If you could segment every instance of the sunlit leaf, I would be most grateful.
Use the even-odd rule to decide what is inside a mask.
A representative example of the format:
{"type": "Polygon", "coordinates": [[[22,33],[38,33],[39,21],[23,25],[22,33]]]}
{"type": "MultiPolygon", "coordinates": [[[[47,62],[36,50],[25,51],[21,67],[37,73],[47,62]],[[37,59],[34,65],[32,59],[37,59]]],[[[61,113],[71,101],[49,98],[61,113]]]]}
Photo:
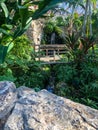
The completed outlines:
{"type": "Polygon", "coordinates": [[[7,18],[9,14],[6,4],[2,2],[3,3],[0,3],[3,10],[5,14],[6,19],[7,18]]]}
{"type": "Polygon", "coordinates": [[[0,28],[0,33],[2,33],[10,36],[10,35],[7,30],[6,30],[2,28],[0,28]]]}

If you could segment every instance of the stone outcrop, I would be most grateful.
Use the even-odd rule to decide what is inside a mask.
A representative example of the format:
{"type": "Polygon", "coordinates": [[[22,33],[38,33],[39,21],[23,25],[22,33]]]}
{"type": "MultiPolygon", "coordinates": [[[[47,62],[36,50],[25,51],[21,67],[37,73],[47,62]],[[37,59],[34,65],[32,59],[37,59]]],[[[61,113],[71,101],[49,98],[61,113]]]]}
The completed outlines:
{"type": "Polygon", "coordinates": [[[77,103],[65,98],[57,96],[45,90],[38,92],[33,91],[33,90],[23,86],[19,88],[18,88],[16,94],[17,92],[18,99],[16,102],[14,107],[10,115],[5,123],[4,128],[0,130],[98,130],[98,110],[93,109],[87,106],[77,103]]]}
{"type": "Polygon", "coordinates": [[[14,106],[17,99],[16,88],[14,84],[14,83],[6,81],[7,82],[0,82],[0,130],[2,129],[4,123],[7,119],[7,118],[9,115],[14,106]]]}

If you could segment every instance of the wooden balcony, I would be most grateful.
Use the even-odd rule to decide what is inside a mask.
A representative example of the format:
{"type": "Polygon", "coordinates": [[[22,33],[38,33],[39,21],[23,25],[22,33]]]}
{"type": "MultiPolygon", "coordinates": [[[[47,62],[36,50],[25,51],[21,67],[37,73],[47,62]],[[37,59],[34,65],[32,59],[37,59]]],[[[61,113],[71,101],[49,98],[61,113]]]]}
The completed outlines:
{"type": "Polygon", "coordinates": [[[41,61],[49,62],[53,61],[56,62],[54,61],[58,61],[63,57],[61,56],[67,53],[65,52],[67,52],[64,44],[53,44],[55,45],[51,44],[47,44],[49,45],[35,45],[35,51],[36,53],[37,51],[38,55],[36,58],[37,62],[38,60],[41,61]]]}

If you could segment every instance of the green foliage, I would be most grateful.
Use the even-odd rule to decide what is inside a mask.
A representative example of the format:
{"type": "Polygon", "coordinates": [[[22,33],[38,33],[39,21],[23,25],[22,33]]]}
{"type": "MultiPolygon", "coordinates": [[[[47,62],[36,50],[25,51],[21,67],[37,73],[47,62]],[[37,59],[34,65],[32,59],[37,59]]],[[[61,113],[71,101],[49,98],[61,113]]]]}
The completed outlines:
{"type": "Polygon", "coordinates": [[[54,32],[54,25],[55,27],[54,23],[50,22],[45,24],[47,25],[44,27],[44,32],[47,34],[52,34],[50,33],[54,32]]]}
{"type": "Polygon", "coordinates": [[[98,77],[98,62],[93,62],[90,59],[85,62],[81,63],[79,67],[81,68],[77,68],[77,64],[76,63],[67,65],[59,65],[54,68],[55,71],[57,76],[56,77],[56,84],[57,84],[55,88],[55,93],[61,96],[65,96],[75,101],[77,101],[81,103],[83,103],[92,107],[98,109],[98,81],[97,83],[98,77]],[[66,85],[62,87],[61,81],[66,85]]]}
{"type": "Polygon", "coordinates": [[[0,45],[0,64],[3,63],[6,56],[6,55],[8,48],[7,46],[0,45]]]}
{"type": "Polygon", "coordinates": [[[56,0],[48,0],[50,1],[46,0],[43,0],[39,2],[39,7],[37,11],[36,10],[32,17],[33,19],[37,19],[47,12],[47,11],[52,9],[57,6],[58,6],[59,3],[63,2],[63,0],[62,1],[56,0]]]}
{"type": "MultiPolygon", "coordinates": [[[[15,47],[14,49],[9,52],[4,63],[0,65],[0,80],[9,80],[15,82],[17,78],[17,76],[16,75],[24,71],[27,71],[28,67],[27,64],[28,62],[31,58],[32,48],[31,44],[27,38],[25,37],[27,36],[23,36],[18,38],[17,38],[13,43],[15,47]]],[[[6,43],[6,39],[4,40],[3,38],[3,42],[4,44],[6,43]]],[[[11,38],[7,39],[7,42],[11,41],[10,40],[10,39],[11,38]]],[[[13,46],[12,44],[9,49],[13,47],[13,46]]],[[[3,47],[2,50],[3,52],[3,47]]]]}
{"type": "Polygon", "coordinates": [[[56,18],[56,25],[60,26],[64,26],[66,22],[67,21],[64,21],[63,17],[59,16],[56,18]]]}
{"type": "Polygon", "coordinates": [[[57,76],[57,81],[60,82],[60,81],[67,83],[65,82],[69,83],[72,82],[74,76],[76,72],[74,65],[73,67],[68,65],[64,66],[60,65],[62,66],[57,65],[59,66],[55,66],[55,68],[56,72],[55,72],[57,76]],[[65,74],[66,74],[66,75],[65,76],[65,74]],[[62,79],[63,80],[61,80],[61,79],[62,79]]]}
{"type": "Polygon", "coordinates": [[[72,33],[72,35],[66,35],[65,39],[66,43],[65,46],[68,51],[68,53],[67,55],[69,59],[69,64],[57,66],[54,68],[57,76],[56,79],[57,85],[56,85],[55,89],[55,93],[56,93],[61,96],[65,96],[73,100],[78,102],[83,103],[92,107],[98,109],[98,102],[97,104],[98,99],[97,94],[98,96],[98,82],[97,84],[98,76],[98,58],[96,54],[97,50],[97,46],[95,46],[95,53],[92,54],[91,51],[91,47],[94,47],[94,43],[95,41],[94,37],[88,36],[90,37],[80,37],[77,42],[76,39],[76,35],[72,33]],[[66,84],[63,88],[61,84],[61,81],[66,84]],[[80,42],[81,44],[83,46],[80,46],[80,42]],[[59,84],[60,82],[60,85],[57,84],[59,84]]]}
{"type": "Polygon", "coordinates": [[[93,12],[92,17],[92,21],[93,33],[97,38],[98,36],[98,8],[97,10],[93,12]]]}
{"type": "Polygon", "coordinates": [[[63,29],[61,25],[59,25],[63,23],[59,23],[58,25],[59,19],[58,21],[59,17],[58,19],[51,21],[53,20],[50,20],[46,21],[45,26],[43,30],[44,34],[43,32],[42,44],[48,44],[46,43],[50,44],[51,42],[51,37],[54,32],[55,34],[55,42],[56,44],[60,44],[64,43],[64,38],[63,38],[65,34],[63,29]]]}
{"type": "MultiPolygon", "coordinates": [[[[45,83],[47,79],[48,80],[50,73],[49,67],[47,70],[47,66],[42,67],[39,62],[36,62],[34,58],[33,48],[30,42],[24,34],[23,36],[22,36],[18,38],[13,42],[14,46],[14,47],[8,54],[6,58],[4,63],[0,65],[0,81],[4,80],[13,81],[17,86],[25,85],[34,89],[37,91],[45,87],[45,83]]],[[[8,40],[7,38],[8,42],[10,39],[8,40]]],[[[4,42],[5,44],[5,41],[4,42]]]]}
{"type": "Polygon", "coordinates": [[[33,50],[33,46],[31,44],[30,40],[24,35],[20,37],[14,40],[16,41],[12,42],[14,43],[14,48],[11,50],[10,55],[16,56],[15,55],[19,58],[24,59],[26,59],[28,62],[31,58],[31,54],[33,50]]]}
{"type": "Polygon", "coordinates": [[[0,67],[0,81],[5,81],[5,80],[14,82],[16,79],[13,75],[13,73],[11,69],[9,68],[7,63],[3,63],[5,64],[1,64],[0,67]]]}
{"type": "Polygon", "coordinates": [[[65,37],[65,49],[66,47],[68,54],[64,57],[68,56],[68,59],[69,63],[62,65],[55,66],[54,70],[57,76],[56,77],[56,82],[55,93],[61,96],[65,96],[73,100],[78,102],[83,103],[92,107],[98,109],[98,96],[97,98],[98,92],[98,82],[97,84],[98,78],[98,56],[96,52],[97,52],[97,46],[95,46],[95,50],[92,54],[91,50],[92,46],[94,49],[95,39],[93,36],[79,37],[77,40],[77,36],[76,33],[71,33],[73,34],[66,34],[65,37]],[[63,85],[62,87],[62,81],[65,86],[63,85]]]}
{"type": "Polygon", "coordinates": [[[48,71],[44,69],[43,70],[43,66],[42,68],[39,63],[29,63],[28,67],[28,71],[26,71],[26,72],[21,74],[20,76],[19,74],[19,78],[18,76],[16,83],[17,81],[18,86],[23,85],[25,85],[34,89],[39,89],[37,88],[41,89],[47,86],[45,86],[45,81],[48,80],[50,73],[48,69],[48,71]]]}
{"type": "Polygon", "coordinates": [[[49,2],[46,0],[42,0],[35,2],[36,1],[27,0],[29,1],[25,0],[23,1],[19,0],[15,1],[1,0],[0,3],[0,12],[1,10],[0,19],[1,19],[0,26],[0,43],[4,51],[2,51],[0,50],[1,51],[0,53],[2,54],[0,58],[1,58],[0,60],[3,64],[3,60],[4,61],[8,51],[7,51],[9,48],[10,44],[12,44],[12,43],[16,38],[20,36],[27,30],[29,26],[32,21],[33,20],[37,19],[44,15],[47,11],[53,8],[58,5],[59,2],[60,4],[60,1],[56,0],[50,0],[49,2]],[[8,45],[7,41],[5,46],[3,43],[4,38],[9,39],[10,36],[12,40],[11,40],[8,45]],[[31,6],[38,6],[38,9],[33,9],[32,11],[29,7],[31,6]]]}
{"type": "Polygon", "coordinates": [[[77,34],[73,33],[71,34],[66,34],[65,39],[65,47],[68,52],[68,57],[69,59],[74,61],[75,63],[76,61],[76,64],[83,62],[85,60],[86,60],[87,57],[90,49],[92,47],[94,47],[95,41],[95,40],[94,36],[90,36],[80,37],[77,39],[77,34]]]}

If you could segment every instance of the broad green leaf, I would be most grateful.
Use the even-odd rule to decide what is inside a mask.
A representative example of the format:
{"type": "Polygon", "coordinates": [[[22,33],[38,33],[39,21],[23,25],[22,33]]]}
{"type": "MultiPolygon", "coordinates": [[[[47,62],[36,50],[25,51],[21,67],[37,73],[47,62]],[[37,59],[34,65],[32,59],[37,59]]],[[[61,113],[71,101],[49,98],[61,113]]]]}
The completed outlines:
{"type": "Polygon", "coordinates": [[[17,27],[17,28],[15,32],[14,31],[13,39],[16,39],[17,37],[22,35],[28,28],[29,27],[32,20],[31,16],[27,21],[25,27],[23,28],[19,27],[21,26],[17,27]]]}
{"type": "Polygon", "coordinates": [[[0,28],[0,33],[2,33],[10,36],[12,35],[8,33],[8,31],[2,28],[0,28]]]}
{"type": "Polygon", "coordinates": [[[3,24],[2,27],[7,29],[11,30],[13,26],[8,24],[3,24]]]}
{"type": "Polygon", "coordinates": [[[3,10],[5,14],[6,19],[7,18],[9,14],[6,4],[3,2],[1,3],[0,3],[3,10]]]}
{"type": "Polygon", "coordinates": [[[7,54],[8,46],[4,46],[0,44],[0,63],[1,65],[4,61],[7,54]]]}
{"type": "Polygon", "coordinates": [[[29,14],[28,7],[24,6],[18,6],[19,10],[19,12],[21,20],[22,28],[24,28],[29,17],[29,14]]]}
{"type": "Polygon", "coordinates": [[[14,32],[13,39],[15,39],[20,36],[25,32],[25,28],[23,29],[18,30],[18,29],[14,32]]]}
{"type": "Polygon", "coordinates": [[[57,6],[58,6],[59,3],[64,2],[64,0],[45,0],[41,1],[39,5],[39,9],[35,11],[35,12],[32,17],[33,21],[35,19],[37,19],[47,12],[48,10],[52,9],[57,6]]]}
{"type": "Polygon", "coordinates": [[[22,35],[25,31],[24,29],[19,29],[19,26],[14,33],[13,38],[13,40],[22,35]]]}
{"type": "Polygon", "coordinates": [[[11,51],[10,50],[14,47],[14,43],[12,42],[13,43],[9,43],[5,46],[9,46],[8,47],[7,53],[11,51]]]}
{"type": "Polygon", "coordinates": [[[20,36],[22,29],[20,29],[20,25],[19,28],[18,26],[14,33],[13,38],[14,39],[15,39],[19,36],[20,36]]]}

